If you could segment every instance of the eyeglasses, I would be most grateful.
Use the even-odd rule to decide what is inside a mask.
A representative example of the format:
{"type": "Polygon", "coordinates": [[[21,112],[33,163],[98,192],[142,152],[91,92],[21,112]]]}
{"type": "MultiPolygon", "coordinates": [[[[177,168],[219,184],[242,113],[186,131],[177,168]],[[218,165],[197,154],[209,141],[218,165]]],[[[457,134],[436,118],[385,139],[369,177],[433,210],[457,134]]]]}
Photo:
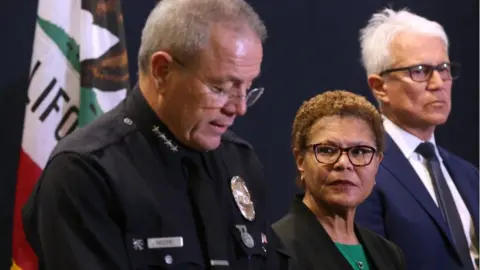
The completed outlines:
{"type": "Polygon", "coordinates": [[[334,145],[324,144],[311,144],[306,147],[312,147],[317,162],[328,165],[335,164],[343,153],[347,153],[347,156],[352,165],[359,167],[369,165],[373,159],[374,156],[377,151],[375,147],[364,145],[358,145],[346,148],[342,148],[334,145]]]}
{"type": "Polygon", "coordinates": [[[245,99],[247,108],[255,104],[258,100],[264,93],[264,87],[246,89],[246,95],[240,95],[235,93],[235,89],[226,90],[226,89],[210,85],[203,79],[195,73],[187,68],[182,62],[175,58],[173,58],[174,62],[187,71],[197,78],[200,82],[206,86],[212,94],[213,93],[216,97],[216,102],[218,102],[218,105],[221,106],[225,105],[228,101],[232,99],[237,98],[245,99]]]}
{"type": "Polygon", "coordinates": [[[437,71],[442,79],[444,81],[457,79],[460,75],[461,67],[458,63],[443,63],[435,66],[426,64],[421,64],[398,68],[388,69],[382,72],[378,75],[382,76],[393,72],[402,71],[408,71],[411,79],[416,82],[424,82],[430,80],[433,73],[433,71],[437,71]]]}

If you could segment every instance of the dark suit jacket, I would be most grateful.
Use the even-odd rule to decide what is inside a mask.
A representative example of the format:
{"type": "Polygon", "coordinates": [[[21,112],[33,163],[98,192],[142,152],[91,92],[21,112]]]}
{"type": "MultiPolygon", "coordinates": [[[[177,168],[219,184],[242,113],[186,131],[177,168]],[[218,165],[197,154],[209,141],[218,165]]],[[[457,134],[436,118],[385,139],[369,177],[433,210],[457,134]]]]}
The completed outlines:
{"type": "MultiPolygon", "coordinates": [[[[429,270],[446,269],[451,270],[462,269],[461,261],[452,244],[452,239],[439,209],[436,205],[412,166],[392,139],[387,134],[387,146],[384,158],[380,166],[376,179],[376,185],[372,193],[363,204],[357,208],[356,217],[356,223],[370,229],[397,244],[404,253],[408,269],[413,270],[429,270]]],[[[439,151],[444,163],[447,168],[473,219],[476,235],[478,235],[479,205],[479,178],[478,171],[473,165],[439,147],[439,151]]]]}
{"type": "MultiPolygon", "coordinates": [[[[342,270],[353,269],[335,245],[327,233],[311,211],[305,206],[301,200],[297,198],[294,202],[290,212],[278,222],[273,225],[274,230],[283,242],[285,246],[295,258],[297,265],[297,269],[306,270],[311,270],[315,269],[324,270],[342,270]]],[[[355,232],[365,251],[369,261],[370,269],[383,270],[388,270],[405,269],[402,251],[392,243],[372,232],[368,230],[355,226],[355,232]]]]}

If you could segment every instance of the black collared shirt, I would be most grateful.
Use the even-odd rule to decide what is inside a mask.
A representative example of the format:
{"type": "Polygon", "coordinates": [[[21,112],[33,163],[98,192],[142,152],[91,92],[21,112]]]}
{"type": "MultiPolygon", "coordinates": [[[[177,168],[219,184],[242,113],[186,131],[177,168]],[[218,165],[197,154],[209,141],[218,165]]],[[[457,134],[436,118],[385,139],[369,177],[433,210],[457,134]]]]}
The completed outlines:
{"type": "Polygon", "coordinates": [[[227,240],[228,261],[232,269],[287,269],[286,256],[277,252],[279,244],[271,233],[267,219],[263,170],[250,145],[229,131],[224,135],[220,147],[214,151],[199,153],[180,145],[147,104],[139,89],[135,88],[124,102],[85,128],[76,131],[61,141],[52,153],[40,179],[23,211],[24,228],[28,240],[39,257],[41,266],[48,270],[81,269],[89,270],[138,269],[205,269],[208,264],[201,252],[206,248],[200,243],[187,186],[188,181],[182,161],[182,156],[193,154],[200,158],[202,167],[212,180],[220,213],[219,218],[225,228],[221,234],[227,240]],[[257,215],[252,222],[243,217],[233,197],[229,182],[233,176],[240,176],[248,187],[257,215]],[[237,225],[245,226],[255,245],[249,248],[237,225]]]}

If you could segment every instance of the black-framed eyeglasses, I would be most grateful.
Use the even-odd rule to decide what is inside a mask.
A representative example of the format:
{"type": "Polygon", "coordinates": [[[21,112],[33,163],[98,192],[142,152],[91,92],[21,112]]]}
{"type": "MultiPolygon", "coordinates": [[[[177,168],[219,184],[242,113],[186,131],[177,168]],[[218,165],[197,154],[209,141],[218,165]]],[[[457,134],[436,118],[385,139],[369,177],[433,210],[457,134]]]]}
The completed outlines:
{"type": "Polygon", "coordinates": [[[433,73],[433,71],[437,71],[442,79],[444,81],[457,79],[460,75],[461,65],[457,63],[449,63],[445,62],[438,65],[420,64],[404,67],[389,69],[383,71],[378,75],[383,76],[393,72],[404,71],[408,71],[410,77],[413,81],[418,82],[424,82],[430,80],[433,73]]]}
{"type": "Polygon", "coordinates": [[[358,145],[350,147],[344,148],[335,145],[319,143],[320,144],[315,144],[307,145],[307,147],[312,147],[317,162],[328,165],[337,163],[344,151],[347,155],[347,156],[352,165],[359,167],[369,165],[373,159],[377,151],[378,150],[374,147],[366,145],[358,145]]]}
{"type": "Polygon", "coordinates": [[[232,99],[237,98],[245,99],[247,107],[250,107],[255,104],[258,100],[263,94],[265,89],[262,87],[255,88],[251,88],[247,89],[245,95],[240,95],[236,93],[236,89],[230,89],[228,90],[217,86],[213,86],[208,83],[198,75],[189,69],[188,69],[186,65],[182,62],[175,58],[172,59],[178,65],[187,71],[194,76],[203,84],[204,84],[207,89],[216,96],[216,102],[218,102],[218,106],[222,106],[226,104],[226,102],[232,99]]]}

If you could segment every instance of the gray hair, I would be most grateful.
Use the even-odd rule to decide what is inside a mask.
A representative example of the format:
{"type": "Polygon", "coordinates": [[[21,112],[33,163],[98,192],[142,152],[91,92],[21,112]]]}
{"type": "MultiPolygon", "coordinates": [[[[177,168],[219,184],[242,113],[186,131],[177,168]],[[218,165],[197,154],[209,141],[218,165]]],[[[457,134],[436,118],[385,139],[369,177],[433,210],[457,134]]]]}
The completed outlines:
{"type": "Polygon", "coordinates": [[[427,19],[410,12],[406,9],[402,9],[398,11],[386,8],[380,12],[372,15],[366,27],[360,30],[360,41],[361,47],[362,63],[368,75],[373,74],[378,74],[384,70],[390,68],[394,61],[390,51],[390,45],[393,39],[401,32],[410,32],[428,35],[441,38],[445,44],[447,51],[449,44],[447,35],[441,25],[436,22],[427,19]]]}
{"type": "Polygon", "coordinates": [[[161,0],[155,7],[150,14],[142,31],[141,42],[138,58],[139,72],[145,72],[149,70],[150,60],[151,56],[156,52],[162,50],[167,52],[184,61],[188,61],[195,57],[199,50],[206,46],[210,37],[210,28],[213,23],[221,23],[234,30],[242,30],[248,27],[257,35],[262,42],[266,39],[267,34],[266,27],[258,15],[249,4],[242,0],[161,0]]]}

